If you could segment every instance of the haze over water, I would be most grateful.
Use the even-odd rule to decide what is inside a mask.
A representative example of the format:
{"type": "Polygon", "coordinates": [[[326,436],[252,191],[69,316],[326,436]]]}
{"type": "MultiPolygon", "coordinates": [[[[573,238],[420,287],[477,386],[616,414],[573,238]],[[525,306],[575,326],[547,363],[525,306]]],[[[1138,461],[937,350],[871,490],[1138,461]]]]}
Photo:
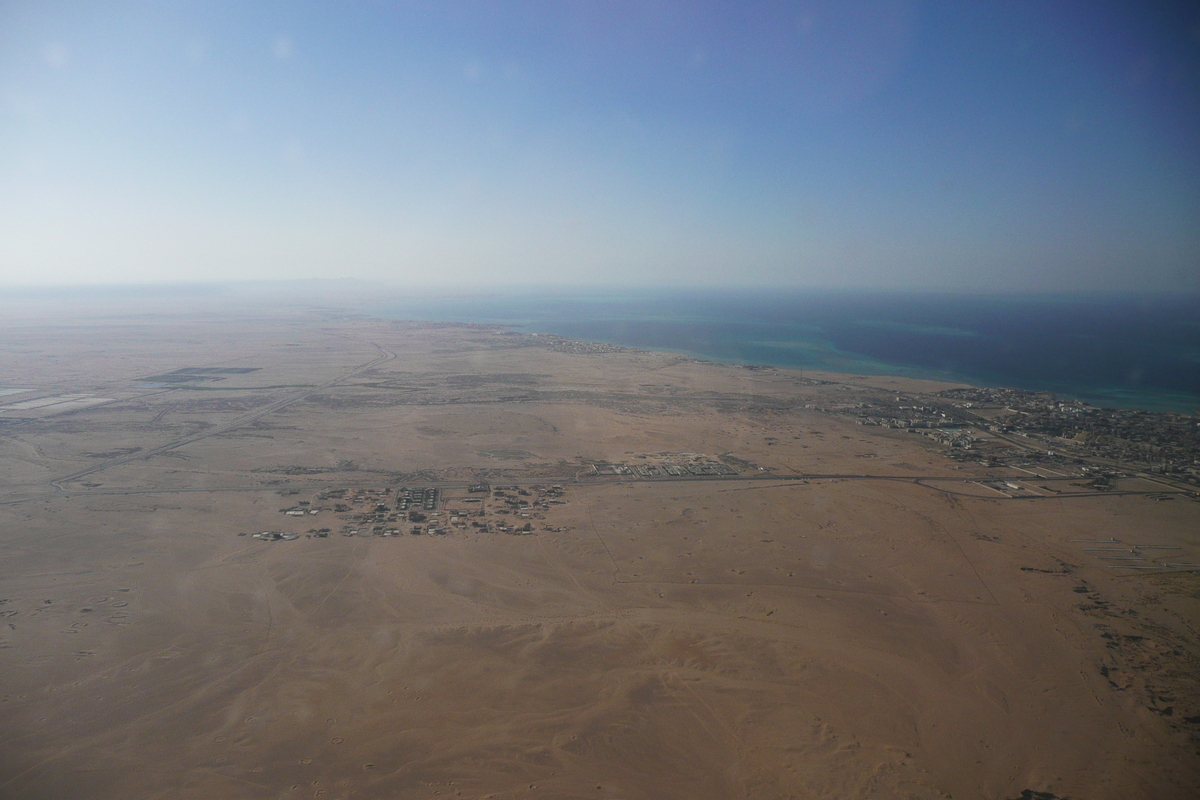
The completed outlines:
{"type": "Polygon", "coordinates": [[[1104,297],[852,292],[708,290],[704,291],[617,291],[586,293],[504,293],[412,299],[380,308],[388,316],[420,319],[510,323],[527,330],[636,347],[676,351],[720,361],[869,374],[897,374],[1054,392],[1104,406],[1193,413],[1200,408],[1200,300],[1194,297],[1104,297]]]}

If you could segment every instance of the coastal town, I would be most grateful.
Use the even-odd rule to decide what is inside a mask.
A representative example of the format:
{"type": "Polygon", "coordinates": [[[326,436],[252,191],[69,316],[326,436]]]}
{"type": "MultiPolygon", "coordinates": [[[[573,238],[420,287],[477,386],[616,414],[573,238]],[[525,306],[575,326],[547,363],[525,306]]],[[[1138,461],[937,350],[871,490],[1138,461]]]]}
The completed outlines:
{"type": "Polygon", "coordinates": [[[997,468],[1036,461],[1073,470],[1076,474],[1121,471],[1159,476],[1176,484],[1200,487],[1200,421],[1195,416],[1176,413],[1095,407],[1079,400],[1061,399],[1050,393],[1016,389],[970,387],[949,389],[926,395],[894,395],[828,409],[851,417],[861,425],[903,430],[924,436],[944,447],[948,458],[997,468]]]}

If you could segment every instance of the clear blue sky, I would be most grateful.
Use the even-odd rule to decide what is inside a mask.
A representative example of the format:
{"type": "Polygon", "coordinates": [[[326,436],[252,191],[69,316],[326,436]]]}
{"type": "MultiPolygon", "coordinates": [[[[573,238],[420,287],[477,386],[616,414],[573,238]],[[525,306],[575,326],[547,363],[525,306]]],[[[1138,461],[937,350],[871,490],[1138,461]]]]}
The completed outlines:
{"type": "Polygon", "coordinates": [[[1200,290],[1200,14],[1192,6],[1130,2],[704,2],[540,2],[182,3],[0,2],[0,284],[354,277],[403,283],[714,284],[1022,290],[1200,290]]]}

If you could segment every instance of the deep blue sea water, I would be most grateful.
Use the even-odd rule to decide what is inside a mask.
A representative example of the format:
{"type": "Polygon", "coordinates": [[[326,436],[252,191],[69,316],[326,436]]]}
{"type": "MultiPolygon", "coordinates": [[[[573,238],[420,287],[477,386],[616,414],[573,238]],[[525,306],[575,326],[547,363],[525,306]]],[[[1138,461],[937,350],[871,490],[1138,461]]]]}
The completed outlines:
{"type": "Polygon", "coordinates": [[[651,349],[675,351],[712,360],[860,374],[893,374],[1047,391],[1104,406],[1200,413],[1200,296],[1161,296],[1145,297],[994,295],[807,291],[660,291],[587,292],[498,292],[466,296],[413,296],[371,310],[389,318],[513,324],[524,330],[651,349]]]}

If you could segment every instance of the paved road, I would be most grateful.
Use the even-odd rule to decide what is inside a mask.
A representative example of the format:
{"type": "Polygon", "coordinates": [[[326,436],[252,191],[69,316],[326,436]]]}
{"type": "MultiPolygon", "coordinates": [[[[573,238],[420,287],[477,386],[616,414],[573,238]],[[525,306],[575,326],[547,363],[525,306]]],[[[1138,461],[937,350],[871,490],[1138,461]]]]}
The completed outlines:
{"type": "MultiPolygon", "coordinates": [[[[83,490],[65,488],[65,484],[112,467],[152,457],[203,439],[239,428],[396,358],[396,354],[370,342],[378,356],[326,382],[261,406],[224,424],[180,438],[156,447],[121,456],[54,478],[50,483],[56,493],[76,495],[131,495],[136,494],[299,490],[312,491],[334,488],[363,488],[397,485],[401,482],[395,477],[380,476],[376,479],[361,481],[313,481],[202,488],[180,487],[175,488],[105,489],[83,490]]],[[[585,475],[581,474],[502,480],[498,484],[523,486],[552,483],[596,484],[630,482],[698,482],[766,481],[780,483],[814,480],[875,480],[913,482],[933,490],[954,494],[969,494],[931,485],[925,482],[960,483],[1001,480],[1030,481],[1030,475],[990,476],[986,478],[938,475],[894,475],[827,473],[745,474],[734,476],[693,476],[585,475]]],[[[1011,497],[1007,499],[1032,499],[1160,493],[1165,494],[1185,494],[1182,488],[1158,481],[1171,489],[1166,492],[1064,492],[1059,494],[1011,497]]],[[[411,484],[435,488],[462,488],[473,482],[465,480],[447,481],[412,480],[411,484]]],[[[1012,444],[1032,450],[1044,449],[1036,444],[998,436],[1012,444]]],[[[1077,476],[1053,477],[1035,476],[1039,482],[1080,480],[1077,476]]],[[[974,427],[978,424],[960,414],[959,420],[974,427]]],[[[28,495],[19,499],[0,502],[22,502],[34,497],[28,495]]],[[[35,486],[11,487],[31,492],[35,486]]]]}
{"type": "MultiPolygon", "coordinates": [[[[800,484],[812,480],[860,480],[914,483],[935,491],[973,497],[981,495],[935,486],[929,482],[968,484],[996,480],[1025,481],[1029,476],[1017,475],[985,478],[935,475],[878,475],[874,474],[815,473],[811,474],[714,476],[665,476],[646,478],[624,475],[566,476],[544,476],[524,478],[508,478],[489,482],[496,486],[528,486],[552,484],[592,485],[641,482],[650,483],[672,483],[693,482],[727,484],[746,483],[800,484]]],[[[460,489],[480,482],[476,480],[433,481],[424,479],[402,479],[397,476],[381,476],[374,479],[355,481],[351,480],[259,483],[210,487],[106,488],[73,490],[63,489],[62,494],[72,496],[111,496],[156,494],[291,491],[309,493],[341,488],[371,488],[405,486],[445,489],[460,489]]],[[[1112,491],[1108,492],[1080,491],[1055,494],[1008,497],[998,496],[990,499],[1030,500],[1158,494],[1187,494],[1182,491],[1112,491]]],[[[1079,480],[1076,477],[1038,479],[1043,482],[1079,480]]]]}

